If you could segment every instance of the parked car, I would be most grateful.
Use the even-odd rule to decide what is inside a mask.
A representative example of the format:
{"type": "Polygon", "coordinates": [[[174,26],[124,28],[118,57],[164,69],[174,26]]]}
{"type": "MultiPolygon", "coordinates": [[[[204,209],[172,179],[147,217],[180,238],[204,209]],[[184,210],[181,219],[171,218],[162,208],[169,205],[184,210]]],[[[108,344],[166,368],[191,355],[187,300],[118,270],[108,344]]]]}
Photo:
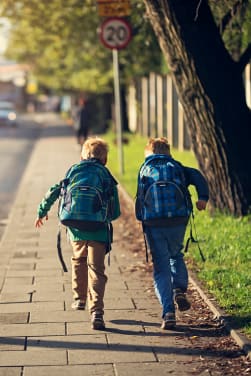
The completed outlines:
{"type": "Polygon", "coordinates": [[[0,101],[0,126],[17,126],[17,115],[14,104],[12,102],[4,101],[0,101]]]}

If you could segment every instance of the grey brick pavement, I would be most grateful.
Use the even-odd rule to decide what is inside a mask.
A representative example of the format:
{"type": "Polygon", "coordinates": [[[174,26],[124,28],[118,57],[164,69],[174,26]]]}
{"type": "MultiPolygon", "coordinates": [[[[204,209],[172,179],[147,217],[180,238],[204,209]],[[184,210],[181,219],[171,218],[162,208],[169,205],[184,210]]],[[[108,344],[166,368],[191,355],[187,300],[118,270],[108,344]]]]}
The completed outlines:
{"type": "MultiPolygon", "coordinates": [[[[22,180],[0,248],[0,321],[0,376],[63,376],[94,375],[98,376],[161,375],[171,374],[180,376],[190,374],[188,370],[200,369],[202,357],[210,357],[206,352],[202,353],[179,331],[160,332],[160,308],[153,293],[151,280],[136,273],[125,272],[132,261],[132,255],[127,253],[122,247],[116,232],[117,220],[114,227],[115,239],[111,259],[111,265],[107,266],[108,282],[105,301],[106,310],[105,315],[107,330],[99,332],[91,330],[88,311],[72,311],[70,307],[71,301],[71,291],[70,272],[63,274],[56,253],[56,235],[58,227],[56,215],[56,204],[49,215],[49,220],[39,232],[33,226],[37,205],[50,185],[62,178],[69,165],[76,162],[79,157],[79,150],[76,146],[70,128],[65,127],[64,132],[59,132],[63,126],[51,119],[44,128],[41,137],[37,142],[22,180]]],[[[71,252],[69,245],[63,235],[63,247],[65,260],[69,268],[71,252]]],[[[197,375],[208,375],[202,369],[197,375]]]]}

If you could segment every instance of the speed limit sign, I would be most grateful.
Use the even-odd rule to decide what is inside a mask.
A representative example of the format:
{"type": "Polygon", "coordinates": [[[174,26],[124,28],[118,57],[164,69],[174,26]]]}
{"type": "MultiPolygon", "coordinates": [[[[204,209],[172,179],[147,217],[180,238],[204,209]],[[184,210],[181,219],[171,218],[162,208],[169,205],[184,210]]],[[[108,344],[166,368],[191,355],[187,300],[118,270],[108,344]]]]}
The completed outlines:
{"type": "Polygon", "coordinates": [[[101,28],[100,38],[105,47],[112,49],[122,49],[126,47],[130,41],[132,36],[132,30],[130,25],[127,21],[122,18],[116,17],[107,19],[102,23],[101,28]]]}

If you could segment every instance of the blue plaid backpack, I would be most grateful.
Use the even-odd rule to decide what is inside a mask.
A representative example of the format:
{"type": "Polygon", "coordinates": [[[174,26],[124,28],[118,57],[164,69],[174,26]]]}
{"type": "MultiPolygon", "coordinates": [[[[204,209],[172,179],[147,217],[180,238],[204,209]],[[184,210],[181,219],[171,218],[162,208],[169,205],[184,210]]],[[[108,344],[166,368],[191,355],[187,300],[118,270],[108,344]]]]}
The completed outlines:
{"type": "Polygon", "coordinates": [[[185,183],[185,178],[183,168],[181,164],[170,157],[166,155],[159,154],[155,154],[148,157],[141,167],[138,176],[138,182],[135,207],[136,218],[142,222],[143,226],[164,226],[171,225],[186,224],[192,211],[192,205],[190,195],[185,183]]]}
{"type": "Polygon", "coordinates": [[[61,183],[61,190],[59,202],[58,215],[60,222],[66,226],[75,228],[86,231],[95,231],[106,227],[112,221],[114,204],[113,199],[114,185],[117,183],[106,167],[102,165],[99,161],[93,158],[94,159],[84,160],[72,167],[67,173],[65,178],[61,183]]]}

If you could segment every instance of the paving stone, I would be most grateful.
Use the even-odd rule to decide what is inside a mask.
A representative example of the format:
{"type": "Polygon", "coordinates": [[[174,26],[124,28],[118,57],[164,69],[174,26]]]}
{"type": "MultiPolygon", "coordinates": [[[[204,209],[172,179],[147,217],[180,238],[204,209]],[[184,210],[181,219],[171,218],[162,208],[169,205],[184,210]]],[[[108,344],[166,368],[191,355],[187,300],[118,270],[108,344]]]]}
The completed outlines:
{"type": "Polygon", "coordinates": [[[7,286],[15,285],[18,286],[30,284],[31,286],[33,278],[31,277],[7,277],[5,280],[4,285],[7,286]]]}
{"type": "Polygon", "coordinates": [[[41,237],[40,236],[39,232],[31,231],[27,231],[27,229],[21,228],[18,232],[18,237],[22,237],[24,239],[29,239],[29,240],[33,238],[37,239],[37,238],[41,237]]]}
{"type": "Polygon", "coordinates": [[[18,303],[26,302],[30,302],[31,296],[31,294],[27,293],[22,294],[8,293],[4,293],[0,295],[0,302],[5,303],[9,303],[20,302],[18,303]]]}
{"type": "Polygon", "coordinates": [[[8,284],[10,285],[4,285],[2,291],[2,293],[6,293],[4,294],[11,293],[32,293],[34,291],[35,287],[36,286],[32,284],[16,285],[8,284]]]}
{"type": "Polygon", "coordinates": [[[145,309],[154,307],[155,312],[157,310],[161,311],[161,307],[158,301],[155,297],[151,299],[149,299],[149,297],[141,298],[134,298],[133,301],[137,309],[145,309]]]}
{"type": "MultiPolygon", "coordinates": [[[[106,320],[105,319],[106,325],[106,329],[104,332],[108,334],[109,333],[115,333],[123,335],[135,335],[141,332],[143,332],[143,328],[141,324],[139,323],[135,325],[124,325],[123,327],[120,325],[115,324],[106,320]]],[[[68,335],[87,334],[91,334],[95,333],[91,327],[90,318],[81,322],[67,322],[66,327],[67,333],[68,335]]]]}
{"type": "Polygon", "coordinates": [[[17,271],[21,270],[25,271],[30,270],[28,271],[33,270],[35,269],[35,263],[19,262],[20,263],[15,262],[15,263],[11,260],[10,264],[10,268],[9,272],[10,270],[13,271],[17,271]]]}
{"type": "Polygon", "coordinates": [[[130,291],[132,289],[140,290],[142,291],[141,295],[142,294],[149,289],[153,288],[152,287],[152,283],[148,283],[147,286],[144,281],[131,281],[128,279],[126,279],[126,285],[130,291]]]}
{"type": "Polygon", "coordinates": [[[130,310],[106,310],[105,313],[105,319],[113,323],[121,326],[122,329],[124,325],[137,325],[139,324],[144,326],[145,327],[151,327],[153,326],[159,328],[160,325],[159,320],[159,315],[155,314],[152,310],[143,310],[139,311],[139,310],[132,309],[130,310]]]}
{"type": "MultiPolygon", "coordinates": [[[[24,370],[23,376],[35,376],[33,375],[40,376],[85,376],[83,375],[92,376],[115,376],[114,369],[112,364],[92,365],[83,365],[61,366],[53,366],[47,367],[49,366],[31,367],[25,367],[24,370]]],[[[0,374],[0,376],[6,376],[0,374]]],[[[11,376],[13,375],[5,375],[7,376],[11,376]]]]}
{"type": "Polygon", "coordinates": [[[70,310],[72,311],[60,311],[38,312],[31,312],[30,317],[30,321],[31,323],[44,322],[79,322],[90,321],[90,316],[88,312],[89,311],[76,311],[70,310]]]}
{"type": "Polygon", "coordinates": [[[4,281],[5,277],[4,276],[0,276],[0,288],[4,285],[4,281]]]}
{"type": "Polygon", "coordinates": [[[50,270],[61,270],[61,267],[58,260],[54,261],[50,260],[50,263],[49,264],[47,260],[39,260],[36,264],[36,270],[45,270],[43,269],[50,270]]]}
{"type": "MultiPolygon", "coordinates": [[[[135,308],[133,303],[131,299],[129,298],[124,297],[123,299],[116,298],[112,299],[109,299],[105,298],[104,302],[106,311],[107,310],[110,309],[118,309],[125,310],[133,309],[135,308]]],[[[71,300],[70,302],[66,302],[66,309],[71,309],[71,300]]]]}
{"type": "Polygon", "coordinates": [[[23,312],[19,313],[4,313],[6,314],[0,313],[0,323],[6,324],[10,324],[17,323],[15,324],[22,323],[27,323],[28,321],[29,313],[27,312],[23,312]]]}
{"type": "Polygon", "coordinates": [[[66,336],[32,337],[27,339],[27,350],[35,350],[46,349],[50,350],[61,349],[98,349],[107,348],[107,344],[105,332],[104,334],[95,334],[98,332],[94,331],[92,335],[86,335],[66,336]]]}
{"type": "Polygon", "coordinates": [[[208,376],[208,370],[202,371],[200,372],[196,371],[198,364],[191,362],[187,363],[173,362],[165,362],[163,363],[154,362],[150,363],[138,363],[115,364],[116,376],[132,376],[132,368],[133,370],[133,374],[139,376],[161,376],[170,375],[187,376],[191,375],[204,376],[208,376]]]}
{"type": "Polygon", "coordinates": [[[42,323],[32,324],[28,323],[30,324],[4,324],[0,326],[0,336],[16,337],[17,336],[36,336],[61,335],[65,335],[65,325],[62,323],[42,323]]]}
{"type": "Polygon", "coordinates": [[[127,287],[124,281],[121,279],[116,280],[115,283],[110,280],[109,279],[109,275],[110,274],[106,273],[108,277],[108,280],[106,288],[107,290],[111,288],[111,289],[118,290],[127,290],[127,287]]]}
{"type": "MultiPolygon", "coordinates": [[[[132,351],[133,347],[135,351],[147,350],[151,349],[151,345],[154,345],[154,339],[148,335],[146,335],[142,327],[140,328],[131,328],[125,329],[127,328],[121,329],[117,329],[117,333],[112,330],[109,326],[107,335],[107,339],[110,349],[114,349],[114,348],[122,346],[125,350],[132,351]]],[[[155,338],[156,343],[158,338],[155,338]]]]}
{"type": "Polygon", "coordinates": [[[63,302],[35,302],[33,303],[25,303],[5,304],[1,304],[0,307],[0,313],[23,312],[29,312],[40,311],[38,312],[45,311],[57,311],[64,310],[64,306],[63,302]]]}
{"type": "Polygon", "coordinates": [[[5,260],[2,260],[2,256],[0,251],[1,260],[0,267],[0,275],[3,276],[4,276],[7,268],[9,268],[9,264],[10,260],[6,258],[5,260]]]}
{"type": "Polygon", "coordinates": [[[8,234],[11,234],[11,230],[9,225],[6,229],[6,236],[2,239],[1,244],[1,253],[4,253],[4,258],[6,259],[13,250],[13,249],[15,245],[15,239],[12,239],[11,241],[11,236],[8,236],[8,234]],[[6,255],[6,252],[10,252],[8,253],[6,255]]]}
{"type": "MultiPolygon", "coordinates": [[[[126,299],[131,298],[132,294],[127,290],[126,289],[122,290],[117,290],[110,288],[105,290],[105,301],[111,300],[114,299],[126,299]]],[[[69,287],[70,291],[71,289],[71,284],[69,287]]]]}
{"type": "MultiPolygon", "coordinates": [[[[42,293],[47,292],[51,290],[51,285],[49,284],[43,283],[39,283],[35,282],[33,286],[35,291],[40,292],[42,293]]],[[[53,291],[56,292],[63,292],[64,290],[64,282],[62,281],[63,282],[54,283],[53,286],[53,291]]]]}
{"type": "Polygon", "coordinates": [[[201,357],[214,360],[212,359],[214,358],[207,349],[202,350],[201,348],[197,348],[193,345],[189,345],[188,340],[183,339],[182,342],[175,341],[175,343],[166,343],[161,346],[158,344],[155,346],[153,346],[153,349],[157,358],[159,362],[169,362],[173,361],[174,355],[177,362],[196,361],[200,361],[201,357]]]}
{"type": "Polygon", "coordinates": [[[57,350],[50,352],[46,350],[36,351],[6,351],[0,352],[0,367],[21,366],[38,365],[36,366],[45,365],[67,365],[67,360],[66,351],[62,350],[57,350]]]}
{"type": "Polygon", "coordinates": [[[136,362],[150,362],[155,361],[155,356],[150,348],[139,349],[135,352],[135,347],[128,348],[128,346],[119,345],[115,348],[111,349],[89,350],[68,350],[69,364],[86,364],[90,363],[101,364],[113,363],[136,362]]]}
{"type": "Polygon", "coordinates": [[[46,275],[42,276],[35,276],[35,279],[34,284],[40,285],[39,284],[46,286],[50,286],[50,290],[51,288],[52,290],[54,283],[58,284],[63,281],[63,277],[60,275],[53,277],[52,276],[46,277],[46,275]]]}
{"type": "Polygon", "coordinates": [[[11,258],[9,264],[9,268],[11,268],[11,269],[16,265],[27,265],[29,268],[29,265],[34,265],[34,270],[38,259],[30,257],[32,258],[11,258]]]}
{"type": "Polygon", "coordinates": [[[70,301],[69,305],[71,305],[72,295],[72,293],[70,292],[66,292],[60,291],[62,292],[56,291],[35,291],[32,296],[32,300],[33,302],[52,301],[63,301],[67,300],[70,301]]]}
{"type": "Polygon", "coordinates": [[[8,270],[7,275],[7,277],[24,277],[31,276],[36,278],[41,277],[47,277],[54,276],[59,275],[57,276],[62,276],[62,272],[59,270],[25,270],[23,267],[23,270],[14,270],[12,269],[8,270]]]}
{"type": "MultiPolygon", "coordinates": [[[[96,332],[91,328],[90,316],[88,314],[88,319],[86,318],[85,320],[77,322],[67,322],[66,325],[66,334],[69,335],[92,334],[96,332]]],[[[105,331],[100,331],[103,333],[105,333],[105,331]]]]}
{"type": "Polygon", "coordinates": [[[0,367],[0,376],[21,376],[22,374],[22,368],[20,367],[0,367]]]}
{"type": "Polygon", "coordinates": [[[18,251],[14,253],[14,258],[36,258],[37,254],[37,252],[31,251],[18,251]]]}
{"type": "Polygon", "coordinates": [[[26,341],[26,338],[24,337],[0,337],[0,351],[12,350],[24,350],[26,341]]]}
{"type": "Polygon", "coordinates": [[[31,239],[22,240],[18,239],[16,242],[16,246],[19,248],[24,248],[28,249],[30,248],[34,248],[38,247],[39,243],[38,244],[38,240],[34,240],[33,238],[31,239]]]}

